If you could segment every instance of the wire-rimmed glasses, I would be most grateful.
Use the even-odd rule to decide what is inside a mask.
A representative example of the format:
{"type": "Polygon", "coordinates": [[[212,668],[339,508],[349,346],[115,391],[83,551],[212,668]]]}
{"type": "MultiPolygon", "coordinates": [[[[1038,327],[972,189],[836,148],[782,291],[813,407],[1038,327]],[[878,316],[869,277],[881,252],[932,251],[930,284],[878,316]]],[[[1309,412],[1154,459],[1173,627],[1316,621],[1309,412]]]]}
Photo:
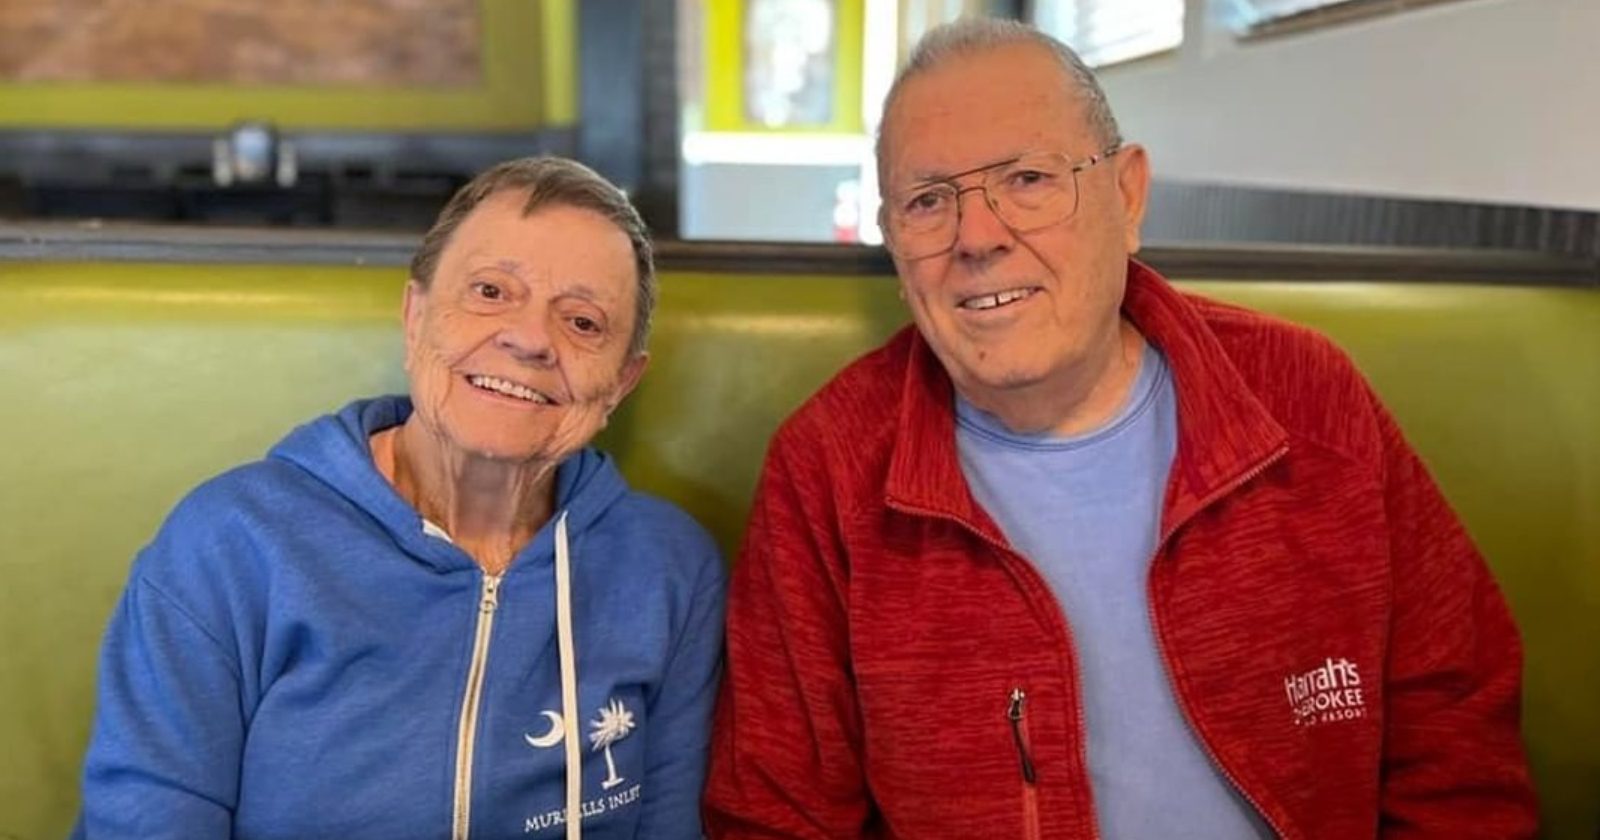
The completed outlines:
{"type": "Polygon", "coordinates": [[[986,204],[1006,226],[1016,233],[1026,233],[1066,221],[1074,215],[1079,204],[1078,173],[1114,156],[1125,147],[1117,144],[1078,162],[1058,152],[1037,152],[956,174],[939,180],[925,182],[892,194],[885,198],[883,221],[885,243],[889,250],[902,259],[921,259],[942,253],[953,247],[961,221],[961,196],[972,190],[982,191],[986,204]],[[982,181],[963,187],[955,179],[982,173],[982,181]]]}

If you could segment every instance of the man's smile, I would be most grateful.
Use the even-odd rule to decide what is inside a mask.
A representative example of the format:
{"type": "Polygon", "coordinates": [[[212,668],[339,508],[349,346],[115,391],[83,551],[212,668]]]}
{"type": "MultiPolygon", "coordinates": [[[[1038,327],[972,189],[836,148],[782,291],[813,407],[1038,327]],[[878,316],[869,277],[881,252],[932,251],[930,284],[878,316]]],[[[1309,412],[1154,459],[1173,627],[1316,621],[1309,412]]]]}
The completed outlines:
{"type": "Polygon", "coordinates": [[[958,308],[970,311],[989,311],[1005,307],[1031,297],[1042,289],[1036,286],[1025,286],[962,298],[957,304],[958,308]]]}

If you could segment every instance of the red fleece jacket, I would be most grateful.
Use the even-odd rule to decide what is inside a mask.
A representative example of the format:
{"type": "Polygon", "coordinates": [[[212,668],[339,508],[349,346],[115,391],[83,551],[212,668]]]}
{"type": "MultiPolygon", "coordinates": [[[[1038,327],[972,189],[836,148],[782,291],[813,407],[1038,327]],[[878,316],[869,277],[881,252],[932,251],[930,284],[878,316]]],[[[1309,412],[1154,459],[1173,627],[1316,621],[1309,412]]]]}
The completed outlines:
{"type": "MultiPolygon", "coordinates": [[[[1519,733],[1520,643],[1505,603],[1482,559],[1396,425],[1344,354],[1309,330],[1185,294],[1134,261],[1123,312],[1166,356],[1175,380],[1180,431],[1147,591],[1159,642],[1181,709],[1220,770],[1280,835],[1292,838],[1531,837],[1537,816],[1519,733]]],[[[772,442],[732,585],[728,622],[728,667],[717,716],[705,810],[710,837],[913,838],[1094,837],[1096,823],[1085,763],[1077,666],[1066,618],[1040,575],[1013,550],[965,485],[955,447],[951,382],[915,329],[907,329],[839,374],[782,426],[772,442]]]]}

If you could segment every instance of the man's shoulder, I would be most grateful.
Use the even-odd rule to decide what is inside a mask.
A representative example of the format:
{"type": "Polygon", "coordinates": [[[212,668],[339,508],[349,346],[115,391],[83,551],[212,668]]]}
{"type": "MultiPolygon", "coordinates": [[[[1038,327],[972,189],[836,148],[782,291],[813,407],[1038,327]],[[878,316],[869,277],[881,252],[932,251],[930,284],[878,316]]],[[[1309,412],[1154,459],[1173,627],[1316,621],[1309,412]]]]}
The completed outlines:
{"type": "Polygon", "coordinates": [[[1237,305],[1185,292],[1231,362],[1253,394],[1291,436],[1307,439],[1361,459],[1370,455],[1377,442],[1376,397],[1354,361],[1336,342],[1318,330],[1237,305]]]}
{"type": "Polygon", "coordinates": [[[788,417],[779,429],[780,438],[799,435],[814,443],[818,440],[856,443],[890,432],[897,421],[908,368],[916,335],[914,326],[906,326],[889,338],[885,343],[855,359],[837,373],[788,417]]]}
{"type": "Polygon", "coordinates": [[[1247,307],[1184,291],[1183,295],[1192,305],[1241,371],[1257,366],[1272,367],[1277,361],[1264,355],[1275,351],[1287,353],[1297,361],[1332,366],[1330,373],[1355,374],[1355,369],[1342,349],[1328,337],[1314,329],[1247,307]]]}

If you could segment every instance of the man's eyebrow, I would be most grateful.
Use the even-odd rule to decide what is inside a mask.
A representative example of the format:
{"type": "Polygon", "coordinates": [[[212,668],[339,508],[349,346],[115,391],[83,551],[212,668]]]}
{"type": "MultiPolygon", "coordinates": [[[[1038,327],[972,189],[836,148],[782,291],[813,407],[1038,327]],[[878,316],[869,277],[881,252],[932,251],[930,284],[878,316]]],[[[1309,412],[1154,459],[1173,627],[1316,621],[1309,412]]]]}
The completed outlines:
{"type": "Polygon", "coordinates": [[[953,173],[947,173],[936,171],[918,171],[913,173],[912,187],[947,182],[968,175],[1016,162],[1025,155],[1017,154],[988,163],[953,173]]]}

